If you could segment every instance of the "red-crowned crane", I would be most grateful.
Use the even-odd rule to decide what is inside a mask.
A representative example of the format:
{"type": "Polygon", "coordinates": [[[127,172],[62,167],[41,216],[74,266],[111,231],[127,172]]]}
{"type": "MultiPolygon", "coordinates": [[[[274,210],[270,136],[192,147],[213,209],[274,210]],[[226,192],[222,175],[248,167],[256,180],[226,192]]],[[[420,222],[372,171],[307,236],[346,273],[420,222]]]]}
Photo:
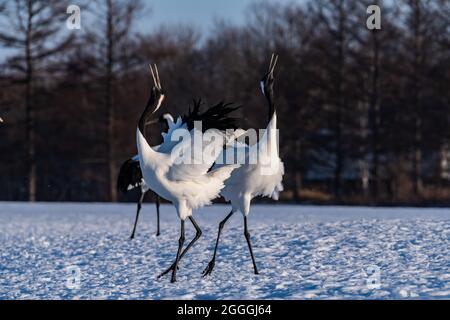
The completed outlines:
{"type": "MultiPolygon", "coordinates": [[[[157,150],[151,147],[151,143],[144,135],[144,127],[147,122],[154,123],[159,119],[155,114],[161,107],[165,97],[156,65],[154,70],[150,67],[154,83],[149,100],[139,120],[136,132],[136,139],[140,165],[143,177],[148,187],[161,197],[172,203],[176,208],[180,221],[180,235],[175,262],[164,272],[160,276],[172,271],[171,282],[175,282],[179,261],[183,256],[201,236],[201,230],[192,215],[192,210],[209,204],[217,197],[224,186],[224,182],[239,165],[225,165],[219,168],[210,170],[216,157],[204,157],[196,152],[196,148],[192,144],[198,134],[198,128],[189,128],[187,132],[190,139],[184,139],[178,142],[171,141],[167,146],[164,142],[157,150]],[[190,220],[196,230],[196,235],[182,252],[185,237],[185,219],[190,220]],[[174,149],[183,150],[182,154],[189,155],[189,161],[176,161],[180,159],[171,155],[174,149]]],[[[225,129],[231,129],[221,115],[229,113],[224,110],[231,108],[224,104],[220,104],[208,110],[212,116],[203,120],[203,130],[212,130],[223,136],[225,129]]],[[[210,149],[222,149],[224,141],[220,139],[212,139],[207,146],[210,149]]],[[[205,147],[203,143],[200,152],[204,151],[205,147]]]]}
{"type": "MultiPolygon", "coordinates": [[[[220,193],[226,200],[231,202],[232,210],[220,223],[214,251],[213,257],[203,272],[204,276],[210,275],[214,267],[220,235],[223,228],[228,219],[236,212],[239,211],[243,214],[244,230],[244,235],[247,242],[254,269],[254,273],[258,275],[258,270],[254,256],[247,224],[247,219],[250,212],[250,208],[252,199],[258,196],[265,196],[278,200],[279,193],[283,190],[282,182],[282,178],[284,174],[284,166],[278,154],[277,117],[276,107],[273,101],[273,96],[274,70],[279,56],[272,55],[268,73],[264,76],[260,82],[262,92],[266,98],[268,103],[268,123],[264,135],[257,144],[249,146],[241,143],[226,149],[224,153],[231,152],[233,155],[243,151],[241,154],[245,154],[245,163],[231,173],[230,178],[225,181],[225,186],[220,193]],[[251,155],[256,155],[257,162],[253,164],[250,160],[251,155]],[[241,148],[245,150],[238,150],[241,148]]],[[[216,165],[219,169],[221,165],[216,165]]]]}

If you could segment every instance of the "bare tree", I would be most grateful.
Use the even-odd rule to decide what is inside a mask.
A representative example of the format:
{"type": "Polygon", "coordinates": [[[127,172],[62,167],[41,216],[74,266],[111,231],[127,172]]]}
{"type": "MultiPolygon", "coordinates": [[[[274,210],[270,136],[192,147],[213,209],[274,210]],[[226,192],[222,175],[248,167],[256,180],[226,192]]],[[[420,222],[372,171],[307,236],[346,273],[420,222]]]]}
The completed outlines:
{"type": "Polygon", "coordinates": [[[326,75],[326,81],[331,83],[325,86],[326,96],[325,103],[329,104],[332,121],[334,158],[334,191],[335,197],[339,200],[342,195],[342,184],[344,165],[346,154],[344,149],[345,141],[344,135],[346,116],[349,112],[350,101],[348,92],[351,75],[346,72],[348,68],[351,44],[353,40],[351,30],[355,28],[355,16],[356,2],[352,0],[321,0],[317,1],[309,2],[309,10],[312,12],[317,31],[317,46],[319,53],[328,62],[320,72],[326,75]]]}
{"type": "Polygon", "coordinates": [[[117,174],[117,167],[115,151],[115,112],[114,97],[115,81],[117,76],[121,71],[121,62],[127,53],[126,47],[128,43],[132,30],[133,23],[137,15],[143,6],[140,0],[121,1],[105,0],[97,0],[91,7],[91,11],[97,21],[101,21],[101,28],[95,31],[90,32],[89,36],[92,45],[97,47],[99,59],[103,67],[101,71],[101,77],[104,89],[104,104],[106,117],[107,155],[107,159],[109,175],[110,197],[110,201],[117,201],[117,192],[115,183],[117,174]]]}
{"type": "Polygon", "coordinates": [[[433,47],[432,43],[437,34],[433,31],[433,27],[435,16],[436,4],[436,0],[403,0],[402,10],[404,19],[402,21],[406,36],[404,43],[404,52],[406,67],[403,72],[406,79],[408,94],[407,102],[411,107],[410,115],[411,119],[412,136],[413,140],[411,144],[411,171],[412,191],[415,197],[421,196],[423,189],[422,168],[423,154],[422,150],[423,146],[423,120],[424,112],[423,108],[425,91],[427,85],[426,74],[430,59],[430,54],[433,47]]]}
{"type": "Polygon", "coordinates": [[[25,125],[28,171],[28,201],[36,201],[37,174],[36,163],[36,134],[35,119],[36,107],[33,100],[35,82],[45,70],[45,62],[68,47],[73,38],[71,34],[65,35],[60,34],[65,22],[66,7],[63,2],[56,0],[45,1],[41,0],[16,0],[3,2],[3,9],[0,31],[0,43],[8,49],[14,49],[16,53],[8,62],[9,67],[15,71],[18,75],[17,81],[21,82],[25,87],[24,101],[25,109],[25,125]]]}
{"type": "Polygon", "coordinates": [[[380,1],[367,0],[358,2],[358,10],[364,13],[369,5],[378,5],[381,9],[383,21],[381,30],[376,29],[370,30],[364,27],[360,28],[355,28],[352,32],[357,40],[359,47],[354,56],[353,67],[358,75],[359,79],[357,87],[362,104],[366,110],[363,132],[363,139],[361,147],[361,156],[365,172],[363,179],[363,192],[365,196],[371,195],[372,201],[377,201],[380,193],[380,187],[382,159],[382,144],[383,136],[381,118],[381,109],[383,93],[385,88],[382,87],[382,80],[387,78],[388,61],[385,57],[392,47],[393,39],[398,36],[395,29],[390,22],[393,13],[393,9],[380,1]]]}

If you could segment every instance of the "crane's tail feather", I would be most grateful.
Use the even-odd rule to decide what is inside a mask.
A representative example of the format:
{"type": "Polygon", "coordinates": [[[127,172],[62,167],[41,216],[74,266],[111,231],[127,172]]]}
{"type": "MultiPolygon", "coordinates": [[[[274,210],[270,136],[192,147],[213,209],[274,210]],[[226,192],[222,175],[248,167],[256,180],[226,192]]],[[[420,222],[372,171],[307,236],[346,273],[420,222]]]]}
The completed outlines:
{"type": "Polygon", "coordinates": [[[125,194],[130,190],[135,188],[141,186],[143,179],[139,161],[133,159],[129,159],[123,163],[121,167],[118,175],[117,186],[118,190],[125,194]]]}

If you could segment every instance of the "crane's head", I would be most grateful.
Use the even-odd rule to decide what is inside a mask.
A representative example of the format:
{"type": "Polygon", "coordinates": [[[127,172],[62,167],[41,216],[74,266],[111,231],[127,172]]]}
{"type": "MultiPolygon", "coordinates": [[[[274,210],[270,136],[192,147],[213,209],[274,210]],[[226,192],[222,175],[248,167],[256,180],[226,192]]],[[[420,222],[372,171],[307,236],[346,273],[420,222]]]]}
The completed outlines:
{"type": "Polygon", "coordinates": [[[150,70],[154,83],[146,106],[140,118],[138,123],[138,127],[141,133],[144,134],[145,128],[147,124],[153,123],[158,121],[158,119],[153,117],[148,123],[147,121],[148,117],[154,114],[161,106],[163,102],[164,98],[164,93],[162,89],[158,71],[156,64],[153,67],[149,65],[150,70]]]}
{"type": "Polygon", "coordinates": [[[262,92],[268,99],[271,99],[273,94],[273,89],[274,77],[273,73],[278,60],[278,55],[272,54],[271,60],[270,61],[268,73],[261,79],[260,84],[262,92]]]}
{"type": "Polygon", "coordinates": [[[149,65],[150,70],[153,80],[154,84],[152,88],[151,95],[151,99],[156,102],[155,107],[155,111],[154,109],[152,113],[156,112],[160,107],[165,97],[164,92],[161,86],[161,83],[157,66],[158,65],[154,64],[154,70],[152,66],[153,65],[149,65]]]}

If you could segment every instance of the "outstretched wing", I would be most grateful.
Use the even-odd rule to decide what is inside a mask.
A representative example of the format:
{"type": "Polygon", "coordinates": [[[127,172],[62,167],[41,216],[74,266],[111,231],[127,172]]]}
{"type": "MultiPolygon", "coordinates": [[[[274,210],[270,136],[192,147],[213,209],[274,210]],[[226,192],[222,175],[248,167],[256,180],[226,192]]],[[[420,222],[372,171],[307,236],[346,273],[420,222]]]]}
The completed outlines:
{"type": "Polygon", "coordinates": [[[240,106],[234,106],[230,103],[225,103],[221,102],[211,107],[203,112],[200,111],[202,104],[201,100],[194,100],[193,109],[189,108],[188,114],[178,117],[175,122],[172,117],[166,119],[168,128],[166,132],[162,132],[163,142],[160,146],[154,147],[158,152],[169,154],[180,142],[180,137],[184,133],[176,130],[185,130],[187,134],[194,129],[194,124],[197,120],[202,123],[202,132],[205,132],[210,129],[215,129],[220,131],[224,131],[227,129],[236,129],[238,120],[234,117],[230,117],[230,113],[240,108],[240,106]]]}
{"type": "Polygon", "coordinates": [[[172,150],[179,142],[179,141],[175,136],[180,132],[176,130],[187,130],[187,125],[183,122],[181,117],[180,118],[179,116],[175,122],[171,121],[167,121],[168,128],[166,132],[161,133],[163,140],[162,144],[156,147],[154,147],[154,150],[163,153],[169,154],[172,150]]]}
{"type": "MultiPolygon", "coordinates": [[[[240,106],[235,107],[231,104],[222,102],[217,104],[203,112],[200,109],[202,104],[200,100],[194,100],[194,106],[192,110],[190,108],[188,114],[178,118],[175,122],[172,117],[168,115],[164,118],[167,122],[167,132],[162,132],[163,142],[160,146],[153,146],[153,149],[159,153],[171,155],[171,163],[170,168],[167,174],[171,180],[191,180],[206,174],[211,168],[224,145],[234,138],[235,134],[226,134],[226,129],[237,129],[237,118],[230,117],[230,113],[240,108],[240,106]],[[202,132],[193,127],[196,121],[202,122],[202,132]],[[203,143],[194,142],[198,133],[203,140],[203,143]],[[208,132],[202,136],[207,130],[208,132]]],[[[132,187],[137,186],[135,182],[132,187]]],[[[140,161],[137,157],[135,161],[140,161]]]]}
{"type": "Polygon", "coordinates": [[[140,166],[139,159],[134,157],[124,162],[120,169],[117,184],[117,188],[123,193],[127,193],[128,191],[138,187],[142,187],[144,183],[140,166]]]}
{"type": "Polygon", "coordinates": [[[174,146],[171,154],[173,163],[170,167],[168,174],[169,179],[181,181],[186,180],[200,179],[208,173],[225,145],[228,143],[230,138],[225,131],[228,129],[236,129],[237,118],[231,118],[229,114],[241,107],[233,107],[232,104],[226,104],[222,102],[208,109],[204,112],[200,112],[200,108],[202,104],[200,100],[194,101],[194,105],[193,110],[189,110],[188,115],[182,117],[182,121],[184,125],[189,131],[186,130],[184,135],[180,137],[181,141],[174,146]],[[193,126],[195,121],[202,121],[202,132],[193,126]]]}
{"type": "Polygon", "coordinates": [[[239,109],[242,106],[235,106],[231,103],[227,103],[221,102],[211,107],[201,114],[200,109],[203,104],[201,100],[193,100],[194,105],[193,110],[189,109],[189,113],[182,117],[183,123],[187,123],[186,124],[189,130],[193,130],[195,121],[202,121],[202,131],[204,132],[210,129],[215,129],[219,130],[224,131],[228,129],[235,129],[239,126],[237,125],[238,119],[230,116],[230,112],[231,113],[239,109]]]}
{"type": "Polygon", "coordinates": [[[225,135],[220,130],[213,130],[209,131],[210,135],[204,136],[196,129],[194,129],[189,132],[187,130],[186,133],[181,139],[183,139],[172,149],[171,158],[172,163],[168,172],[169,179],[178,181],[189,180],[203,176],[207,173],[213,165],[217,157],[220,153],[226,141],[225,135]]]}

